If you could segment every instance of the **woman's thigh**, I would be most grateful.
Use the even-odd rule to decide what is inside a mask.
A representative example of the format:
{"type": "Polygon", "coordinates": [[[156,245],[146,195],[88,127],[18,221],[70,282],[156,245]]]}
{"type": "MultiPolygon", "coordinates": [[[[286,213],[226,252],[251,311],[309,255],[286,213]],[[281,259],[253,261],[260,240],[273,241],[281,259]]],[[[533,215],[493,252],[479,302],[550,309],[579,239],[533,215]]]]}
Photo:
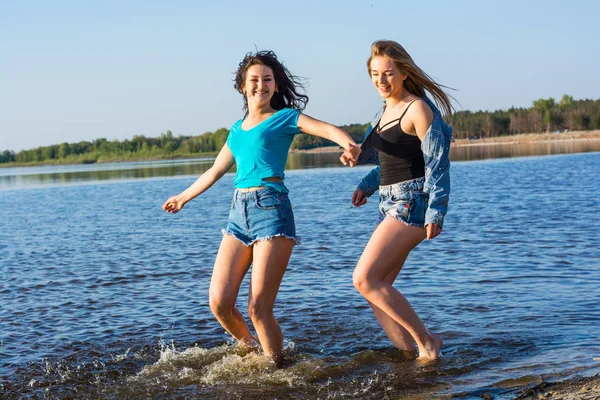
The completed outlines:
{"type": "Polygon", "coordinates": [[[426,237],[426,233],[425,229],[415,226],[404,224],[403,222],[390,218],[385,218],[378,226],[373,233],[360,258],[354,275],[358,275],[366,279],[384,281],[391,284],[395,280],[411,250],[415,247],[426,237]]]}
{"type": "Polygon", "coordinates": [[[255,304],[258,300],[266,306],[272,306],[274,302],[294,247],[294,240],[283,237],[276,237],[269,240],[265,240],[257,241],[254,245],[254,249],[252,271],[250,287],[250,303],[255,304]]]}
{"type": "Polygon", "coordinates": [[[239,291],[240,285],[252,262],[253,248],[245,245],[233,236],[229,235],[224,235],[216,258],[210,285],[210,296],[212,300],[226,300],[234,303],[239,291]]]}

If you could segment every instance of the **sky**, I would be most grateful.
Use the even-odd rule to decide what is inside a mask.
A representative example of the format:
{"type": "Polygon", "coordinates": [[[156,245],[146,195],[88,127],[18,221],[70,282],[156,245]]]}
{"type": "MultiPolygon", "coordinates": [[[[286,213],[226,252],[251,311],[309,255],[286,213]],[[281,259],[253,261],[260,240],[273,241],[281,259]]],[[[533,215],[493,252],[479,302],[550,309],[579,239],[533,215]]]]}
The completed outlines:
{"type": "Polygon", "coordinates": [[[293,73],[306,79],[309,100],[305,114],[338,125],[369,122],[382,102],[367,74],[366,63],[373,40],[390,39],[402,44],[421,68],[441,84],[451,87],[457,110],[492,110],[531,106],[534,99],[572,95],[575,99],[600,98],[600,3],[595,1],[507,0],[404,1],[356,0],[337,1],[317,0],[291,1],[155,1],[151,0],[27,1],[0,0],[0,149],[17,151],[41,146],[101,138],[124,140],[140,134],[153,138],[170,129],[174,135],[195,135],[229,126],[243,116],[241,95],[233,89],[233,74],[246,52],[272,49],[293,73]]]}

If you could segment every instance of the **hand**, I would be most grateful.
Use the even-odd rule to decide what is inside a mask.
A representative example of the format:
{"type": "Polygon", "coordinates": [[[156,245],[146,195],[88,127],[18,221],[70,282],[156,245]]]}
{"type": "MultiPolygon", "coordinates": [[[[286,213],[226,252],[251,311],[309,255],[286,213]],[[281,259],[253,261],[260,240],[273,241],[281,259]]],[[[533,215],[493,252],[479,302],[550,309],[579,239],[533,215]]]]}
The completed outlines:
{"type": "Polygon", "coordinates": [[[426,225],[426,229],[427,239],[430,240],[434,238],[440,234],[442,229],[438,224],[433,223],[426,225]]]}
{"type": "Polygon", "coordinates": [[[358,159],[359,153],[360,155],[361,150],[360,146],[353,144],[349,143],[349,149],[345,150],[340,159],[343,165],[348,165],[349,163],[351,167],[355,166],[358,159]]]}
{"type": "Polygon", "coordinates": [[[163,205],[162,207],[165,211],[173,214],[176,213],[182,209],[186,202],[182,200],[180,196],[178,194],[177,196],[173,196],[168,199],[163,205]]]}
{"type": "Polygon", "coordinates": [[[352,199],[352,205],[356,207],[359,207],[367,203],[367,198],[364,194],[360,189],[356,189],[353,194],[352,199]]]}

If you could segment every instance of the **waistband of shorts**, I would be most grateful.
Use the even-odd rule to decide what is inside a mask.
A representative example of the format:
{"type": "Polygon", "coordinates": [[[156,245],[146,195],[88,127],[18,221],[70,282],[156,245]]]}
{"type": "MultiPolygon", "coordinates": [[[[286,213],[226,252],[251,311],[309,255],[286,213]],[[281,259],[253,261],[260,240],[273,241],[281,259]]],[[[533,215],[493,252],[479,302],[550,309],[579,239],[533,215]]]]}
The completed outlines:
{"type": "Polygon", "coordinates": [[[283,193],[270,186],[266,186],[259,189],[248,191],[241,190],[237,189],[234,190],[234,199],[238,200],[238,199],[242,200],[247,199],[255,199],[259,198],[268,194],[273,195],[285,195],[288,193],[283,193]]]}
{"type": "Polygon", "coordinates": [[[389,193],[401,191],[401,192],[410,191],[421,191],[424,189],[425,177],[421,177],[410,180],[404,181],[389,185],[380,185],[379,188],[380,194],[384,195],[389,193]]]}

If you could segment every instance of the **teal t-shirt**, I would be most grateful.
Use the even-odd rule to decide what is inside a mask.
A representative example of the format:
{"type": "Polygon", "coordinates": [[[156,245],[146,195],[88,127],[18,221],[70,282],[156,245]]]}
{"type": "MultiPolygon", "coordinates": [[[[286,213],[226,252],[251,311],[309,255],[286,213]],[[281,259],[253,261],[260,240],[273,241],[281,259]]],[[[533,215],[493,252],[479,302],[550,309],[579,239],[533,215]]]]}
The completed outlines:
{"type": "Polygon", "coordinates": [[[281,192],[287,192],[285,185],[281,182],[264,181],[265,178],[276,177],[284,179],[284,170],[288,155],[289,149],[295,135],[301,133],[297,125],[300,111],[285,107],[247,131],[242,129],[242,118],[233,124],[227,139],[227,144],[235,159],[237,170],[233,184],[235,188],[245,188],[261,186],[267,186],[272,187],[281,192]]]}

